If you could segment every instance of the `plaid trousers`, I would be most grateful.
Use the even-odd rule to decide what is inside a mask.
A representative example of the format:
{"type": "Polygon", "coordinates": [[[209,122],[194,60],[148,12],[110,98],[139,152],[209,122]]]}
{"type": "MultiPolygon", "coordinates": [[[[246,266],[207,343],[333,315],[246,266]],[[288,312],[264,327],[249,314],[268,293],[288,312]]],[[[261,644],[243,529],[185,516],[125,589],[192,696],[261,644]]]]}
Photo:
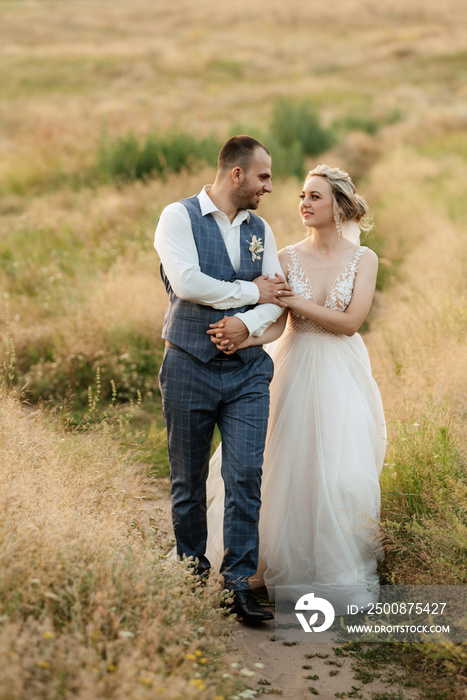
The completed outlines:
{"type": "Polygon", "coordinates": [[[248,578],[256,572],[258,560],[258,525],[261,500],[261,482],[263,455],[269,412],[269,386],[273,373],[273,364],[269,355],[264,351],[252,360],[244,363],[240,358],[216,359],[203,363],[180,349],[166,347],[159,377],[167,434],[171,479],[172,515],[179,557],[192,557],[200,574],[209,569],[210,564],[205,555],[207,535],[206,512],[206,485],[214,428],[218,425],[222,439],[222,475],[225,487],[224,538],[225,554],[221,569],[226,586],[233,590],[248,589],[248,578]]]}

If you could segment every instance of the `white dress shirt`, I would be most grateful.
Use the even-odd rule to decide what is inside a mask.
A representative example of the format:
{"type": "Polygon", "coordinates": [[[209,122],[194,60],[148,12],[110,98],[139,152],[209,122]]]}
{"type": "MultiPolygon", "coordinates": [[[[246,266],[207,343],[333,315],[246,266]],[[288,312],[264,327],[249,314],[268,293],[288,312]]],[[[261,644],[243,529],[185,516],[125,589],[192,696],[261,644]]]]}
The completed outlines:
{"type": "MultiPolygon", "coordinates": [[[[167,206],[162,213],[156,229],[154,245],[175,294],[182,299],[222,310],[257,304],[259,297],[259,287],[253,282],[242,280],[231,282],[216,279],[205,274],[200,270],[198,254],[192,230],[190,217],[184,205],[178,201],[167,206]]],[[[243,221],[248,220],[250,215],[248,210],[240,210],[231,224],[227,215],[219,210],[209,197],[206,186],[198,195],[202,216],[212,214],[221,232],[233,267],[238,271],[240,263],[240,226],[243,221]]],[[[259,304],[254,308],[236,315],[247,327],[250,335],[260,336],[268,326],[281,315],[283,308],[273,304],[259,304]]],[[[262,257],[262,273],[274,276],[276,272],[283,275],[279,261],[274,237],[271,228],[263,218],[265,226],[262,257]]]]}

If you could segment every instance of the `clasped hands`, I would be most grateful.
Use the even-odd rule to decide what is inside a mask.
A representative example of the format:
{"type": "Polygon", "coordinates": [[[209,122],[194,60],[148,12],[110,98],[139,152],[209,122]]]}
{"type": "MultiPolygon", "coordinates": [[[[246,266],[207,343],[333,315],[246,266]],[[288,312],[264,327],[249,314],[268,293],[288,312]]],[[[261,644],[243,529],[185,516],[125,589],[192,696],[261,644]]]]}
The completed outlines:
{"type": "MultiPolygon", "coordinates": [[[[218,350],[223,352],[227,355],[233,354],[238,349],[244,345],[249,336],[249,332],[245,324],[237,316],[225,316],[221,320],[210,325],[207,332],[211,337],[211,341],[217,346],[218,350]]],[[[253,280],[259,289],[259,298],[257,303],[261,304],[266,303],[272,303],[284,308],[288,306],[286,298],[295,295],[283,277],[276,273],[275,277],[271,278],[267,275],[263,275],[253,280]]]]}

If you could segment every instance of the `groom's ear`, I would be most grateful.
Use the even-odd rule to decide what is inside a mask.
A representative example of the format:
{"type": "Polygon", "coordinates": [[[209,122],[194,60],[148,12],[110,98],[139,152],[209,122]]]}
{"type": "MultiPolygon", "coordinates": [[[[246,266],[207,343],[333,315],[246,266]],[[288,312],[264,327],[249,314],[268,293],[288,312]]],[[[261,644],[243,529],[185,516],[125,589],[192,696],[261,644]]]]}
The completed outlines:
{"type": "Polygon", "coordinates": [[[231,178],[233,182],[233,183],[237,185],[241,183],[244,177],[244,173],[243,169],[239,166],[235,166],[231,171],[231,178]]]}

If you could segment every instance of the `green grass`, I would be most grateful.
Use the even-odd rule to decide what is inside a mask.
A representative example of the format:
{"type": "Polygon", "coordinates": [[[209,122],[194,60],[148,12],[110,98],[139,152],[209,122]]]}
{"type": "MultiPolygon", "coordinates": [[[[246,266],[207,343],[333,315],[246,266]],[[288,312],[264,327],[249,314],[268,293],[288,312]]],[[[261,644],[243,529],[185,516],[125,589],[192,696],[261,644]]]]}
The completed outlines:
{"type": "Polygon", "coordinates": [[[419,151],[422,155],[442,160],[446,160],[447,156],[451,155],[467,161],[467,133],[463,130],[454,129],[442,134],[428,139],[419,147],[419,151]]]}
{"type": "Polygon", "coordinates": [[[78,95],[103,89],[108,82],[117,79],[124,73],[124,65],[110,58],[90,56],[62,57],[58,61],[56,57],[36,56],[33,61],[22,57],[14,60],[10,58],[5,66],[4,78],[0,85],[0,98],[8,100],[13,100],[17,98],[62,95],[78,95]]]}
{"type": "Polygon", "coordinates": [[[295,143],[299,144],[304,155],[309,156],[317,155],[329,149],[335,143],[335,136],[331,130],[322,126],[316,106],[309,101],[295,101],[280,99],[274,104],[269,128],[272,135],[284,148],[291,149],[295,143]]]}
{"type": "Polygon", "coordinates": [[[409,412],[405,419],[394,419],[390,428],[391,439],[381,480],[382,486],[382,527],[385,540],[386,558],[382,566],[383,583],[441,584],[465,584],[467,567],[467,471],[465,467],[465,459],[460,450],[459,438],[446,408],[434,402],[421,417],[409,412]]]}
{"type": "Polygon", "coordinates": [[[333,124],[333,128],[338,131],[360,131],[375,136],[381,128],[387,125],[395,123],[402,120],[402,115],[399,110],[381,111],[377,114],[371,107],[366,109],[358,108],[335,120],[333,124]]]}
{"type": "MultiPolygon", "coordinates": [[[[131,130],[125,136],[113,137],[104,132],[99,146],[96,170],[105,181],[118,182],[135,179],[156,178],[163,178],[169,173],[177,173],[195,168],[198,163],[204,161],[211,165],[216,165],[221,142],[213,136],[200,139],[183,131],[172,130],[164,133],[150,133],[141,141],[131,130]]],[[[280,177],[292,175],[302,179],[305,168],[305,157],[321,153],[330,147],[335,141],[335,134],[321,125],[318,113],[314,105],[304,101],[296,103],[279,99],[273,106],[269,127],[258,129],[257,125],[250,126],[236,125],[231,128],[231,135],[238,133],[249,133],[267,145],[272,154],[274,166],[274,174],[280,177]]]]}
{"type": "Polygon", "coordinates": [[[97,170],[106,181],[122,182],[126,180],[164,177],[170,173],[179,173],[185,169],[193,169],[200,161],[213,165],[217,164],[217,157],[221,144],[214,136],[200,139],[188,133],[172,130],[161,135],[157,133],[149,133],[141,143],[131,130],[126,136],[110,138],[106,133],[102,136],[98,151],[97,170]]]}

